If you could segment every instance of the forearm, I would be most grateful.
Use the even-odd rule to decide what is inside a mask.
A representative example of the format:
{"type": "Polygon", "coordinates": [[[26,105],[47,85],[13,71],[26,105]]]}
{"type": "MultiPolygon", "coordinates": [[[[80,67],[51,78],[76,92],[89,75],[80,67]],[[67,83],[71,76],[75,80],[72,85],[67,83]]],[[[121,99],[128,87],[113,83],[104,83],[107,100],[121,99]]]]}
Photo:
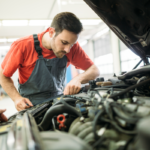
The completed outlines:
{"type": "Polygon", "coordinates": [[[63,91],[64,95],[70,95],[75,94],[79,92],[81,88],[81,84],[83,84],[89,82],[91,80],[93,80],[100,75],[98,68],[94,65],[91,66],[91,67],[87,69],[84,73],[80,74],[74,78],[69,82],[65,88],[64,93],[63,91]]]}
{"type": "Polygon", "coordinates": [[[0,71],[0,83],[2,87],[5,91],[10,97],[13,101],[14,101],[20,98],[21,96],[15,87],[13,82],[11,78],[4,76],[2,72],[2,68],[0,71]]]}
{"type": "Polygon", "coordinates": [[[82,73],[75,77],[76,79],[80,81],[80,83],[84,84],[85,83],[90,82],[88,81],[93,80],[100,75],[100,73],[98,69],[95,65],[92,65],[91,67],[87,69],[84,73],[82,73]]]}

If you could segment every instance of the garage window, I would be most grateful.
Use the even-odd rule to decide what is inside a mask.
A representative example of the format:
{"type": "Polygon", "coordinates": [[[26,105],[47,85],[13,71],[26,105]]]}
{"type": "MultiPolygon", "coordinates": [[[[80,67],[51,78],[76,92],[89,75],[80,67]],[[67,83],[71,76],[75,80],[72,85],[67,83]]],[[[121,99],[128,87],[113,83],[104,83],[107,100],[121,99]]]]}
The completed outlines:
{"type": "Polygon", "coordinates": [[[93,43],[94,47],[94,61],[95,63],[98,67],[100,71],[101,76],[105,77],[105,79],[107,79],[112,76],[113,72],[113,58],[111,50],[111,46],[110,37],[109,31],[108,33],[102,36],[98,39],[92,42],[95,42],[93,43]]]}
{"type": "MultiPolygon", "coordinates": [[[[122,72],[124,71],[128,71],[132,70],[135,66],[140,60],[140,57],[135,54],[121,41],[119,41],[120,51],[121,66],[121,70],[122,72]]],[[[142,63],[141,62],[140,66],[144,65],[142,63]]]]}

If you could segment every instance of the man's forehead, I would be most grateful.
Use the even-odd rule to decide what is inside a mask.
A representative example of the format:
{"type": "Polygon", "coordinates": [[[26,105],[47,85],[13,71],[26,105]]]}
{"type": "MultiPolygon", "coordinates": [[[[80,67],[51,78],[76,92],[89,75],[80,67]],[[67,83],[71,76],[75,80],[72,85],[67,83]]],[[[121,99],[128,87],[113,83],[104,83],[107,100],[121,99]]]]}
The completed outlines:
{"type": "Polygon", "coordinates": [[[67,32],[62,32],[58,35],[60,39],[61,40],[67,43],[69,43],[73,44],[77,42],[79,35],[80,34],[77,34],[73,33],[69,31],[67,32]]]}
{"type": "MultiPolygon", "coordinates": [[[[71,44],[70,40],[65,39],[61,39],[63,42],[71,44]]],[[[74,44],[77,43],[77,39],[74,41],[73,42],[74,44]]]]}

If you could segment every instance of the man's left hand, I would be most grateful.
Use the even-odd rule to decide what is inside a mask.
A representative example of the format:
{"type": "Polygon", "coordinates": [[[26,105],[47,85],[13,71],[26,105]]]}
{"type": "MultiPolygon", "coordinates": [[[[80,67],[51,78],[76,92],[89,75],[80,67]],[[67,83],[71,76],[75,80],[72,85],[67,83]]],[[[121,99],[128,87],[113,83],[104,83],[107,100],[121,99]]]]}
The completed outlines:
{"type": "Polygon", "coordinates": [[[7,109],[0,109],[0,121],[4,122],[8,121],[7,117],[3,114],[6,110],[7,109]]]}
{"type": "Polygon", "coordinates": [[[64,93],[63,91],[64,95],[70,95],[77,94],[81,89],[81,82],[82,84],[87,83],[91,80],[93,80],[97,77],[99,76],[99,69],[93,64],[92,66],[85,70],[86,71],[82,73],[73,78],[67,85],[65,88],[64,93]]]}
{"type": "Polygon", "coordinates": [[[71,95],[76,94],[80,91],[81,87],[81,85],[80,81],[74,78],[74,79],[69,82],[65,88],[64,93],[63,91],[64,95],[71,95]]]}

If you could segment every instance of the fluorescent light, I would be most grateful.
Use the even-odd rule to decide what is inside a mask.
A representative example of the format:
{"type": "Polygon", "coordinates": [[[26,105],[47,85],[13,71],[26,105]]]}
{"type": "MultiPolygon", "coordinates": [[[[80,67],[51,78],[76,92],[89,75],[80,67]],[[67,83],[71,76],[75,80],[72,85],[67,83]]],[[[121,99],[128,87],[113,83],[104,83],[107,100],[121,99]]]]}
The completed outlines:
{"type": "Polygon", "coordinates": [[[83,25],[97,25],[101,22],[103,22],[99,19],[82,19],[80,20],[83,25]]]}
{"type": "Polygon", "coordinates": [[[86,3],[80,0],[69,0],[69,4],[84,4],[86,3]]]}
{"type": "Polygon", "coordinates": [[[103,35],[109,31],[109,28],[108,27],[95,34],[94,38],[95,38],[99,37],[103,35]]]}
{"type": "Polygon", "coordinates": [[[61,5],[61,1],[59,0],[57,0],[58,5],[61,5]]]}
{"type": "Polygon", "coordinates": [[[0,22],[0,27],[2,24],[0,20],[0,22]]]}
{"type": "Polygon", "coordinates": [[[7,42],[7,39],[6,38],[2,38],[1,40],[0,38],[0,42],[7,42]]]}
{"type": "Polygon", "coordinates": [[[0,46],[0,50],[9,50],[10,46],[0,46]]]}
{"type": "Polygon", "coordinates": [[[64,5],[71,4],[69,5],[79,4],[77,5],[81,4],[85,4],[86,3],[80,0],[57,0],[58,5],[64,5]]]}
{"type": "Polygon", "coordinates": [[[67,1],[62,1],[61,4],[63,5],[67,5],[67,1]]]}
{"type": "MultiPolygon", "coordinates": [[[[2,24],[0,21],[0,25],[7,26],[29,26],[27,25],[32,26],[50,26],[50,25],[52,21],[53,20],[2,20],[2,24]]],[[[103,22],[99,19],[82,19],[79,21],[81,21],[83,25],[97,25],[101,22],[103,22]]]]}
{"type": "Polygon", "coordinates": [[[2,25],[5,26],[27,26],[28,24],[28,20],[2,20],[2,25]]]}
{"type": "Polygon", "coordinates": [[[19,38],[9,38],[8,37],[7,42],[13,42],[17,40],[19,38]]]}
{"type": "Polygon", "coordinates": [[[60,3],[63,5],[67,5],[67,2],[64,1],[60,3]]]}
{"type": "Polygon", "coordinates": [[[7,38],[9,39],[5,38],[1,38],[0,41],[1,42],[3,43],[8,42],[13,42],[17,40],[19,38],[7,38]]]}
{"type": "Polygon", "coordinates": [[[46,25],[50,26],[50,25],[52,21],[53,20],[30,20],[29,22],[29,26],[48,26],[46,25]]]}

